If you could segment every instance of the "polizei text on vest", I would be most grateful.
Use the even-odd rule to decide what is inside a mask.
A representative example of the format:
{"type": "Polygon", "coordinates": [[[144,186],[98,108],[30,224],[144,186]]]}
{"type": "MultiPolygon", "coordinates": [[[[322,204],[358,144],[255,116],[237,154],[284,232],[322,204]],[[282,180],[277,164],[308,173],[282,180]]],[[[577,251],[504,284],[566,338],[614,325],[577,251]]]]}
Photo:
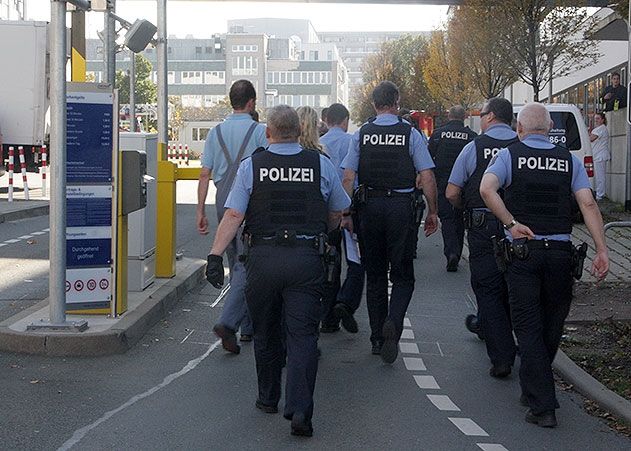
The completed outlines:
{"type": "Polygon", "coordinates": [[[372,145],[395,146],[405,146],[406,142],[406,135],[398,134],[367,134],[363,136],[363,145],[369,143],[372,145]]]}
{"type": "Polygon", "coordinates": [[[259,181],[263,182],[267,180],[274,182],[314,182],[314,170],[311,168],[279,168],[273,167],[271,168],[261,168],[259,174],[259,181]]]}
{"type": "Polygon", "coordinates": [[[529,170],[542,170],[560,172],[569,172],[569,161],[565,159],[561,159],[552,157],[530,157],[520,156],[518,159],[518,169],[522,169],[525,165],[529,170]]]}

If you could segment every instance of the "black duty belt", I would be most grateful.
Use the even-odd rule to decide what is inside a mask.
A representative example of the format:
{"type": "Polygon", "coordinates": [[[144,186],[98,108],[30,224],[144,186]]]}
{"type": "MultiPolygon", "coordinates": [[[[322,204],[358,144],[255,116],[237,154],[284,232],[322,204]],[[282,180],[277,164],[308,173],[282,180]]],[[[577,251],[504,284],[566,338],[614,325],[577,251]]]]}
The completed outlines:
{"type": "Polygon", "coordinates": [[[412,192],[399,192],[392,189],[369,189],[365,191],[368,198],[385,197],[404,197],[411,198],[414,193],[412,192]]]}
{"type": "Polygon", "coordinates": [[[309,238],[289,237],[284,238],[284,237],[276,235],[277,236],[258,236],[260,237],[252,236],[249,240],[249,246],[253,247],[254,246],[265,245],[276,246],[299,247],[304,247],[317,249],[319,248],[320,238],[318,237],[309,238]]]}
{"type": "Polygon", "coordinates": [[[530,250],[537,250],[541,249],[554,250],[559,250],[570,251],[573,249],[572,242],[568,241],[550,240],[544,239],[542,240],[528,240],[526,244],[530,250]]]}

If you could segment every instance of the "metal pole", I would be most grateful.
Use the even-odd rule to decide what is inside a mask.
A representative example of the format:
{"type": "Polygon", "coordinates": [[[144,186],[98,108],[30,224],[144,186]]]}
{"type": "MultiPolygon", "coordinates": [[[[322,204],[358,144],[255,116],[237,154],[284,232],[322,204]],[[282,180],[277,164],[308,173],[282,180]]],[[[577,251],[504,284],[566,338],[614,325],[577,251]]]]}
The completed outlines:
{"type": "Polygon", "coordinates": [[[168,97],[167,72],[167,0],[157,0],[157,80],[158,84],[157,101],[158,131],[158,142],[164,144],[168,143],[168,97]]]}
{"type": "MultiPolygon", "coordinates": [[[[631,126],[628,120],[627,121],[626,129],[627,141],[626,170],[625,208],[626,211],[631,211],[631,126]]],[[[631,79],[631,5],[631,1],[629,5],[627,26],[628,30],[628,64],[626,78],[627,76],[627,85],[631,79]]],[[[629,99],[627,99],[627,116],[631,106],[629,103],[629,99]]]]}
{"type": "Polygon", "coordinates": [[[105,83],[115,84],[116,60],[116,33],[115,29],[116,25],[116,19],[109,13],[115,11],[115,0],[108,0],[108,8],[104,15],[104,46],[103,50],[105,67],[104,80],[105,83]]]}
{"type": "Polygon", "coordinates": [[[550,58],[549,71],[549,81],[548,100],[547,104],[552,104],[553,102],[552,98],[553,96],[553,69],[554,63],[553,58],[550,58]]]}
{"type": "Polygon", "coordinates": [[[129,104],[130,112],[130,132],[137,132],[136,119],[136,109],[135,94],[136,76],[136,72],[135,53],[130,51],[131,56],[130,65],[130,73],[129,71],[130,79],[129,104]]]}
{"type": "Polygon", "coordinates": [[[66,299],[66,183],[66,29],[66,2],[52,0],[51,5],[51,19],[50,28],[51,32],[50,85],[51,124],[50,141],[51,157],[50,198],[50,237],[49,250],[50,260],[49,291],[50,323],[61,324],[66,321],[65,309],[66,299]]]}

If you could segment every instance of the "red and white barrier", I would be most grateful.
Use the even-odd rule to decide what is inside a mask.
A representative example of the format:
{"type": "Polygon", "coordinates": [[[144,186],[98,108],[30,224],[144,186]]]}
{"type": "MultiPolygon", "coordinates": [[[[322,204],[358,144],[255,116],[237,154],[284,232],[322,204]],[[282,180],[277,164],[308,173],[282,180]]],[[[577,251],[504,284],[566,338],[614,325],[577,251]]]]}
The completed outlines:
{"type": "Polygon", "coordinates": [[[10,146],[9,148],[8,171],[8,201],[11,202],[13,201],[13,195],[14,191],[13,187],[14,165],[14,147],[10,146]]]}
{"type": "Polygon", "coordinates": [[[22,177],[23,182],[24,198],[25,200],[29,200],[29,191],[27,178],[25,158],[23,146],[18,146],[19,158],[22,177]]]}
{"type": "Polygon", "coordinates": [[[47,193],[47,146],[43,144],[42,149],[41,169],[42,179],[42,197],[46,197],[47,193]]]}
{"type": "Polygon", "coordinates": [[[177,159],[177,164],[179,165],[183,160],[183,148],[182,144],[179,144],[177,159]]]}
{"type": "Polygon", "coordinates": [[[185,145],[185,157],[184,161],[185,165],[189,166],[189,149],[188,145],[185,145]]]}
{"type": "Polygon", "coordinates": [[[169,144],[168,147],[168,151],[167,158],[168,160],[172,160],[174,158],[175,148],[175,144],[169,144]]]}

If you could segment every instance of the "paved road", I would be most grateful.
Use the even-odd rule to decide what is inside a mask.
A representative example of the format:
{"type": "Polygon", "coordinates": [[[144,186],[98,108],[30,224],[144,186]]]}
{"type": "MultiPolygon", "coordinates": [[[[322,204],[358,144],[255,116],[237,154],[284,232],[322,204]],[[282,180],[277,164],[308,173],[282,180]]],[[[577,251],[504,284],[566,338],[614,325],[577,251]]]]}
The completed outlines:
{"type": "MultiPolygon", "coordinates": [[[[187,295],[163,322],[152,329],[139,344],[125,355],[94,359],[58,359],[0,354],[0,385],[3,390],[3,406],[0,433],[0,443],[8,449],[239,449],[297,449],[534,450],[630,450],[631,441],[610,431],[604,423],[582,411],[580,396],[561,391],[558,429],[544,430],[524,422],[525,409],[518,404],[519,389],[516,375],[502,382],[490,378],[483,344],[464,330],[463,317],[473,310],[467,287],[469,275],[464,263],[458,273],[446,274],[437,236],[421,242],[420,258],[416,265],[417,287],[409,312],[403,347],[405,352],[392,366],[384,366],[379,358],[370,355],[365,305],[359,309],[360,334],[352,335],[342,332],[321,337],[320,345],[323,352],[316,391],[313,439],[290,437],[288,422],[279,415],[264,414],[254,408],[256,389],[252,344],[246,344],[240,356],[225,355],[210,330],[220,311],[219,292],[205,283],[187,295]]],[[[207,245],[200,239],[197,249],[186,250],[205,254],[207,245]]]]}

